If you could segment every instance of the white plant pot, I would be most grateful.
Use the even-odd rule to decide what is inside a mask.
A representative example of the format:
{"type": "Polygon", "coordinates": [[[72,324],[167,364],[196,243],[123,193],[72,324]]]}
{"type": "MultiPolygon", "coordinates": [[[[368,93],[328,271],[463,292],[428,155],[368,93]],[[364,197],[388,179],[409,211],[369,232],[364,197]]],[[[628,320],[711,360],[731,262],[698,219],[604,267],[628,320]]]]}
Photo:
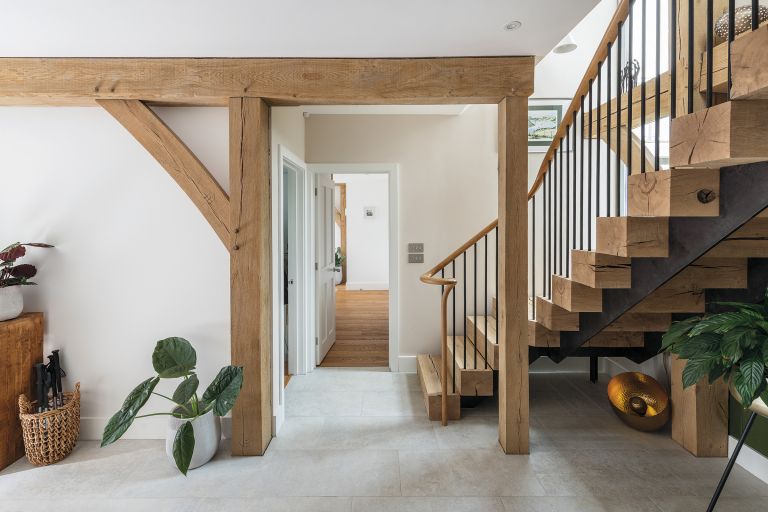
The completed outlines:
{"type": "Polygon", "coordinates": [[[335,285],[337,285],[341,284],[342,278],[342,274],[341,270],[336,270],[335,273],[334,279],[335,285]]]}
{"type": "MultiPolygon", "coordinates": [[[[768,405],[762,399],[758,397],[752,403],[749,408],[750,411],[756,413],[764,418],[768,418],[768,405]]],[[[741,402],[741,398],[732,381],[730,381],[729,388],[731,393],[737,401],[741,402]]]]}
{"type": "MultiPolygon", "coordinates": [[[[218,450],[221,438],[221,431],[220,418],[214,415],[212,410],[209,412],[192,420],[192,424],[195,440],[195,444],[189,469],[193,469],[201,466],[211,460],[218,450]]],[[[166,441],[166,453],[172,465],[176,466],[173,456],[173,446],[177,430],[188,420],[170,417],[168,427],[166,441]]]]}
{"type": "Polygon", "coordinates": [[[19,316],[23,310],[23,297],[20,286],[0,287],[0,321],[3,321],[13,319],[19,316]]]}

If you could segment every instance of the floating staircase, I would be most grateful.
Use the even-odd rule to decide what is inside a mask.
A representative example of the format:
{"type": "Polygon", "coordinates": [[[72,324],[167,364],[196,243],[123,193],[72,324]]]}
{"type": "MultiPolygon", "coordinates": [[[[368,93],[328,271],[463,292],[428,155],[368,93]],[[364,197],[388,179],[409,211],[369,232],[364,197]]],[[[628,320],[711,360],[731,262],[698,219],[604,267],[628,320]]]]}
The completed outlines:
{"type": "MultiPolygon", "coordinates": [[[[731,101],[721,97],[708,108],[675,116],[671,123],[669,169],[658,168],[660,159],[645,155],[641,166],[632,163],[628,144],[637,143],[624,115],[637,125],[649,115],[643,110],[637,120],[631,115],[632,96],[624,103],[626,92],[597,107],[597,132],[593,133],[592,108],[589,104],[589,135],[586,134],[584,97],[592,101],[592,84],[601,66],[591,67],[580,88],[581,107],[567,113],[528,196],[532,221],[532,318],[528,322],[529,362],[545,355],[557,363],[568,357],[627,357],[639,363],[658,354],[662,336],[674,320],[716,309],[715,300],[757,300],[763,296],[768,279],[768,75],[768,25],[741,36],[733,43],[731,101]],[[606,198],[598,199],[600,180],[596,185],[594,210],[590,194],[586,228],[577,227],[577,205],[583,210],[587,198],[575,195],[594,185],[592,174],[584,185],[584,140],[606,154],[607,169],[595,170],[608,178],[606,198]],[[611,162],[617,185],[619,169],[631,169],[621,201],[618,186],[611,209],[611,162]],[[566,149],[566,165],[572,158],[573,167],[563,167],[563,145],[566,149]],[[600,107],[608,109],[607,116],[601,116],[600,107]],[[624,139],[613,139],[621,129],[624,139]],[[581,152],[576,149],[580,134],[581,152]],[[563,203],[563,174],[566,194],[563,203]],[[616,144],[623,144],[617,156],[616,144]]],[[[494,395],[494,373],[498,370],[499,342],[497,338],[496,299],[492,298],[490,314],[464,315],[463,328],[447,338],[450,419],[460,416],[461,397],[480,397],[494,395]]],[[[495,236],[496,224],[492,223],[424,276],[441,275],[448,294],[458,282],[468,288],[467,261],[470,255],[474,265],[474,311],[483,310],[477,303],[479,244],[484,242],[484,269],[488,268],[488,236],[495,236]],[[463,263],[463,279],[456,273],[463,263]],[[449,268],[453,277],[444,278],[449,268]]],[[[440,419],[440,356],[418,355],[419,367],[427,410],[431,419],[440,419]]],[[[670,112],[669,95],[663,108],[657,98],[655,108],[670,112]]],[[[602,58],[610,59],[611,45],[602,58]]],[[[467,291],[462,292],[466,312],[467,291]]]]}

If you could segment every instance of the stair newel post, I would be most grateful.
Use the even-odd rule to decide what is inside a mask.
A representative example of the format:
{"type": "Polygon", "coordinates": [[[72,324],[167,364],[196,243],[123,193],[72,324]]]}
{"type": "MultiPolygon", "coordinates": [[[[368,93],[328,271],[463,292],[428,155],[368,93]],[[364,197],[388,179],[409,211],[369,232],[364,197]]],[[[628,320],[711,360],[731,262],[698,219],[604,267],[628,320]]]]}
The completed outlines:
{"type": "Polygon", "coordinates": [[[455,286],[455,280],[446,281],[441,299],[441,395],[441,422],[442,426],[447,426],[448,420],[448,362],[447,327],[447,310],[448,298],[455,286]]]}

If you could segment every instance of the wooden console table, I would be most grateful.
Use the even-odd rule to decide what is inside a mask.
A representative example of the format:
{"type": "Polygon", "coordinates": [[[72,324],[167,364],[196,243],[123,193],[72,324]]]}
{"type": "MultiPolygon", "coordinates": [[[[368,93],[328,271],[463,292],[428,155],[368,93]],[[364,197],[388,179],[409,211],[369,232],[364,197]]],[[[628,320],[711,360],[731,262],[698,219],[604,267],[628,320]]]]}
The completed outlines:
{"type": "Polygon", "coordinates": [[[43,362],[43,313],[28,313],[12,320],[0,322],[0,471],[24,455],[23,439],[18,414],[18,396],[25,393],[28,397],[34,397],[34,364],[43,362]]]}

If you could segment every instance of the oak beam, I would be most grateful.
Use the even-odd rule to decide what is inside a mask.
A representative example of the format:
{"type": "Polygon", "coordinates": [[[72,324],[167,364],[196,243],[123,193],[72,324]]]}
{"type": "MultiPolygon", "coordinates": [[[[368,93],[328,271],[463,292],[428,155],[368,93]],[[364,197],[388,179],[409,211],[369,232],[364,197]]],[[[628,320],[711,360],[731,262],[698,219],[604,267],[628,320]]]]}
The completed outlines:
{"type": "Polygon", "coordinates": [[[498,225],[499,247],[498,333],[499,353],[499,439],[504,452],[508,454],[527,454],[529,450],[529,411],[527,277],[528,210],[527,205],[527,97],[507,97],[499,105],[499,127],[498,131],[499,165],[498,178],[499,182],[498,225]]]}
{"type": "Polygon", "coordinates": [[[155,113],[139,100],[98,100],[97,102],[134,136],[137,141],[148,151],[176,182],[200,211],[228,250],[230,245],[230,206],[228,196],[207,169],[178,137],[155,113]]]}
{"type": "Polygon", "coordinates": [[[284,58],[0,58],[0,104],[91,105],[97,99],[141,99],[152,103],[227,106],[229,97],[259,97],[274,105],[331,104],[428,104],[497,103],[507,96],[529,96],[533,90],[534,57],[452,57],[448,58],[362,59],[284,58]]]}
{"type": "Polygon", "coordinates": [[[272,435],[271,378],[272,309],[271,270],[271,220],[269,107],[263,100],[256,98],[232,98],[229,103],[230,123],[230,172],[232,247],[230,262],[231,282],[231,364],[244,367],[244,379],[242,391],[232,411],[232,455],[262,455],[266,450],[272,435]]]}

